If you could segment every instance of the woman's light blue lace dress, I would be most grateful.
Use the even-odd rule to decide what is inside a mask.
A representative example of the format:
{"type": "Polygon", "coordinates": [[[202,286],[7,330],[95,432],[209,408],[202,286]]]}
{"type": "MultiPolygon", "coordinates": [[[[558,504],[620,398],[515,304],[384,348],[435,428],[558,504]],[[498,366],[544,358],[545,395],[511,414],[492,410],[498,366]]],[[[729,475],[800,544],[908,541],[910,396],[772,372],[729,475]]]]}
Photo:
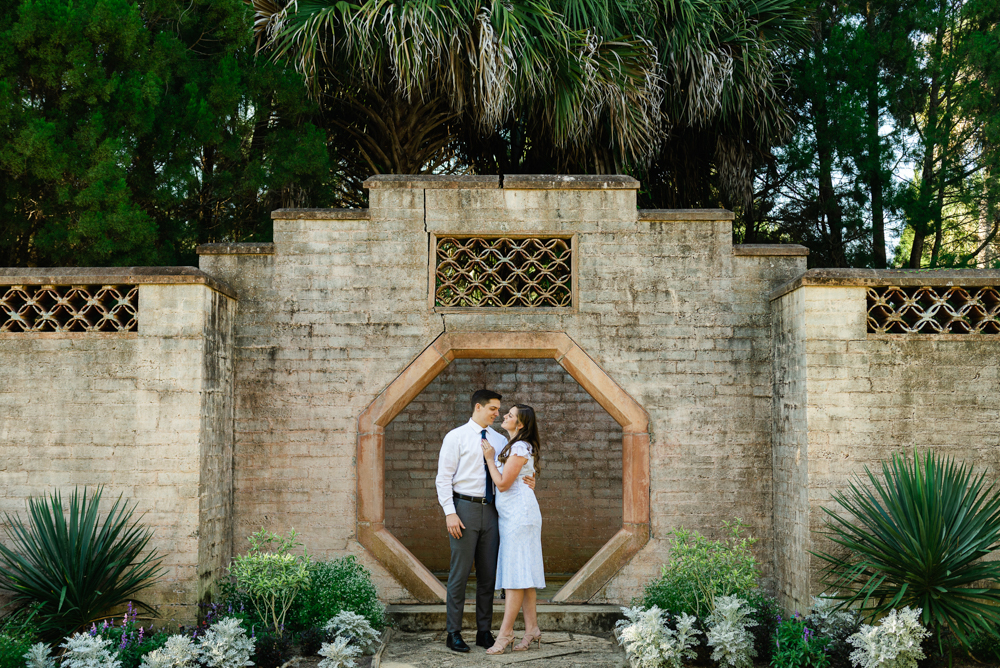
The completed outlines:
{"type": "MultiPolygon", "coordinates": [[[[544,571],[541,546],[541,513],[534,493],[523,481],[523,476],[534,475],[533,459],[530,454],[531,447],[527,442],[519,441],[511,446],[510,455],[517,455],[528,459],[519,472],[518,477],[507,491],[497,493],[496,504],[499,517],[500,545],[496,578],[496,588],[503,589],[545,588],[544,571]]],[[[503,465],[497,458],[496,463],[501,473],[503,465]]]]}

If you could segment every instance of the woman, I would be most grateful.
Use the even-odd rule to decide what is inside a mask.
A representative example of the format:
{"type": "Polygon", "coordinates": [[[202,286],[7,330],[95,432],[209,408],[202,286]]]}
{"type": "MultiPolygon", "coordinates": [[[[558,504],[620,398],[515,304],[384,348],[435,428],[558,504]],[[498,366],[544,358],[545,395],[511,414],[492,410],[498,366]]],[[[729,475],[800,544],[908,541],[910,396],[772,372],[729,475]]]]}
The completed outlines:
{"type": "Polygon", "coordinates": [[[540,448],[535,412],[530,406],[519,404],[510,409],[503,420],[502,427],[510,436],[507,444],[495,458],[495,449],[484,439],[482,443],[483,453],[492,479],[497,489],[496,506],[499,518],[500,544],[496,578],[497,587],[506,590],[504,618],[495,645],[486,651],[489,655],[503,653],[514,639],[513,626],[519,611],[523,606],[525,634],[515,651],[527,650],[534,641],[540,645],[541,633],[537,623],[536,604],[536,589],[545,587],[541,545],[541,514],[534,493],[522,480],[525,475],[535,475],[540,448]]]}

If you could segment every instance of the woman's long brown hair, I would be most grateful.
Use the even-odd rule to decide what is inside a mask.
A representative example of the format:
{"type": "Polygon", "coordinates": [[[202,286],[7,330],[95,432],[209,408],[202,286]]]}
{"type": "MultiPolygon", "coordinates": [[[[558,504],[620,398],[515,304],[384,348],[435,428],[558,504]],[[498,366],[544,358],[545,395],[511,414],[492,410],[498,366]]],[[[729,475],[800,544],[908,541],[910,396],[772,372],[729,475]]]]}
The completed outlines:
{"type": "Polygon", "coordinates": [[[536,475],[539,469],[538,462],[540,451],[540,441],[535,412],[531,406],[523,404],[514,405],[518,412],[517,418],[522,426],[509,438],[508,442],[499,455],[499,461],[504,464],[508,459],[512,444],[519,441],[528,442],[532,447],[532,456],[536,475]]]}

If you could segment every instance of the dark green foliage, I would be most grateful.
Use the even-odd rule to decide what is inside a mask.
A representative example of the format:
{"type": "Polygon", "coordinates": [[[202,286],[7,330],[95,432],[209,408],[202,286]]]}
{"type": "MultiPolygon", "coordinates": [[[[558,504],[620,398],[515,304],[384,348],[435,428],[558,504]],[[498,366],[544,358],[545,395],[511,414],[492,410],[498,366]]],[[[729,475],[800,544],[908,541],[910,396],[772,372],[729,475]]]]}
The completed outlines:
{"type": "Polygon", "coordinates": [[[997,639],[997,629],[995,628],[991,631],[976,631],[970,638],[969,646],[972,656],[978,660],[991,665],[1000,665],[1000,643],[997,639]]]}
{"type": "Polygon", "coordinates": [[[201,625],[206,628],[216,621],[231,616],[239,618],[243,626],[251,633],[268,628],[267,622],[258,615],[247,594],[237,588],[235,583],[231,580],[226,580],[219,583],[220,603],[209,604],[204,613],[204,619],[201,625]]]}
{"type": "Polygon", "coordinates": [[[24,668],[25,664],[24,654],[28,652],[31,646],[35,641],[35,618],[38,612],[38,605],[23,608],[6,616],[0,623],[0,668],[24,668]]]}
{"type": "Polygon", "coordinates": [[[317,627],[309,627],[299,632],[296,636],[296,643],[299,649],[299,654],[303,656],[315,656],[319,651],[323,643],[328,641],[328,633],[321,628],[317,627]]]}
{"type": "Polygon", "coordinates": [[[24,654],[28,652],[32,644],[31,640],[27,638],[10,636],[0,631],[0,668],[23,668],[25,664],[24,654]]]}
{"type": "Polygon", "coordinates": [[[289,617],[297,628],[302,629],[316,626],[320,627],[341,611],[352,611],[365,617],[375,630],[383,629],[385,622],[383,605],[379,602],[376,588],[371,578],[371,573],[352,555],[327,562],[315,562],[310,565],[310,580],[308,585],[299,592],[289,617]]]}
{"type": "Polygon", "coordinates": [[[774,647],[773,639],[780,619],[780,609],[775,598],[766,594],[760,590],[756,590],[747,597],[748,604],[754,611],[750,616],[756,624],[748,629],[754,638],[754,645],[756,652],[756,661],[769,664],[774,647]]]}
{"type": "Polygon", "coordinates": [[[37,632],[44,637],[61,637],[107,617],[130,601],[149,609],[134,596],[152,584],[165,571],[160,567],[161,559],[154,550],[145,552],[153,533],[134,519],[134,510],[119,496],[102,519],[98,510],[103,488],[99,488],[89,495],[87,489],[73,491],[66,508],[58,491],[46,497],[28,499],[28,524],[16,516],[6,515],[8,545],[0,544],[0,588],[11,592],[14,603],[21,606],[38,605],[37,632]]]}
{"type": "Polygon", "coordinates": [[[867,480],[861,478],[851,482],[847,493],[837,492],[832,496],[846,514],[827,510],[826,535],[842,549],[838,551],[813,553],[825,562],[824,579],[832,588],[846,592],[835,598],[860,607],[870,618],[904,606],[921,609],[921,623],[937,634],[948,628],[966,648],[973,634],[992,631],[1000,622],[1000,562],[982,559],[1000,547],[1000,493],[970,466],[956,463],[951,457],[942,458],[931,452],[909,460],[899,455],[882,463],[881,476],[865,468],[867,480]]]}
{"type": "Polygon", "coordinates": [[[818,636],[814,629],[810,629],[802,618],[796,615],[780,622],[775,630],[774,641],[774,646],[770,663],[773,668],[827,668],[829,661],[825,650],[831,641],[827,638],[818,636]]]}
{"type": "Polygon", "coordinates": [[[324,135],[310,120],[316,113],[298,78],[254,57],[250,10],[239,0],[20,0],[0,16],[0,266],[196,264],[195,244],[213,241],[268,241],[271,234],[269,211],[284,205],[329,204],[329,164],[324,135]]]}
{"type": "Polygon", "coordinates": [[[251,660],[261,668],[278,668],[293,656],[291,640],[288,634],[275,635],[269,632],[257,633],[254,639],[255,650],[251,660]]]}

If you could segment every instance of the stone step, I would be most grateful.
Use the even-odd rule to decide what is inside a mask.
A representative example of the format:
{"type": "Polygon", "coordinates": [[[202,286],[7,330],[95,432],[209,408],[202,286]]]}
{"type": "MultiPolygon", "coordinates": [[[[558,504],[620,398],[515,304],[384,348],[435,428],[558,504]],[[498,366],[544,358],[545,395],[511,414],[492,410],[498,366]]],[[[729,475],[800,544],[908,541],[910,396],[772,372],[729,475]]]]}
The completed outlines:
{"type": "MultiPolygon", "coordinates": [[[[539,626],[545,631],[571,632],[588,634],[612,632],[615,622],[623,618],[620,606],[592,604],[545,604],[537,604],[539,626]]],[[[398,629],[405,632],[443,631],[446,627],[446,606],[442,604],[401,604],[388,606],[387,613],[398,629]]],[[[463,628],[467,634],[476,628],[474,601],[467,600],[464,611],[463,628]]],[[[504,601],[497,599],[494,604],[492,629],[496,632],[502,622],[504,601]]],[[[514,628],[523,630],[523,618],[520,614],[514,628]]]]}

